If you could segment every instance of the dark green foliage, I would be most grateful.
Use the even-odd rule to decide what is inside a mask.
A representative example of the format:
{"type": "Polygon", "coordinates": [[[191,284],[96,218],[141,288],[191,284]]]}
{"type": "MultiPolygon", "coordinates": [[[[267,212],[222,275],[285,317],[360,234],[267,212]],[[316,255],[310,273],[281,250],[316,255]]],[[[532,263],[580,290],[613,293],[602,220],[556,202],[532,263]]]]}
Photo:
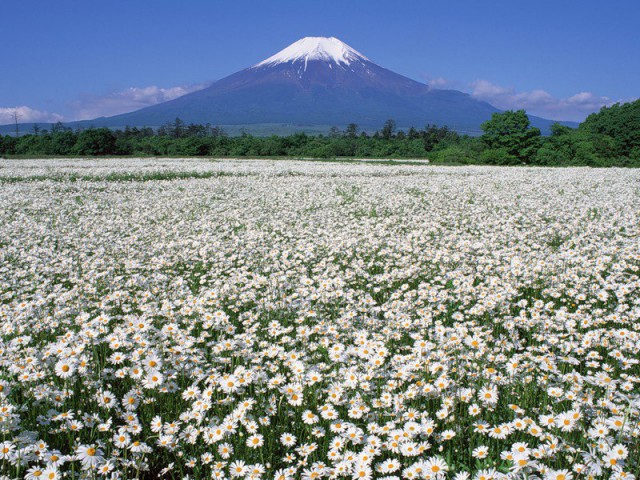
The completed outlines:
{"type": "Polygon", "coordinates": [[[72,152],[78,155],[87,156],[104,156],[116,153],[116,138],[112,131],[106,128],[99,128],[97,129],[89,129],[81,132],[78,136],[73,149],[72,152]]]}
{"type": "Polygon", "coordinates": [[[487,149],[482,156],[486,163],[490,163],[502,165],[511,165],[519,163],[530,163],[540,145],[540,130],[531,126],[525,110],[519,110],[492,114],[492,118],[480,125],[484,133],[480,138],[487,149]]]}
{"type": "Polygon", "coordinates": [[[345,136],[351,139],[355,139],[357,137],[358,129],[358,125],[354,123],[350,123],[345,130],[345,136]]]}
{"type": "Polygon", "coordinates": [[[577,130],[554,123],[549,137],[541,137],[538,128],[532,128],[524,111],[510,111],[496,114],[482,126],[484,133],[480,138],[462,136],[446,127],[427,125],[424,129],[410,128],[406,131],[398,130],[395,121],[388,120],[380,131],[371,134],[360,130],[356,124],[349,124],[343,132],[335,126],[327,135],[311,135],[300,133],[284,136],[256,137],[246,133],[230,138],[220,127],[208,125],[185,124],[179,118],[157,129],[136,127],[113,131],[105,128],[74,131],[59,123],[51,127],[51,131],[34,129],[33,133],[19,137],[0,136],[0,155],[53,156],[78,155],[94,156],[133,155],[139,156],[292,157],[332,158],[341,157],[372,158],[428,158],[435,163],[457,164],[534,165],[582,165],[598,167],[615,166],[640,166],[640,100],[632,103],[604,108],[597,114],[591,114],[577,130]]]}
{"type": "Polygon", "coordinates": [[[630,103],[618,104],[602,108],[599,113],[590,115],[580,126],[578,130],[592,137],[596,151],[601,157],[624,157],[629,160],[635,159],[637,166],[637,160],[640,153],[640,100],[630,103]]]}
{"type": "Polygon", "coordinates": [[[42,149],[46,151],[38,152],[46,154],[49,153],[53,155],[67,155],[72,152],[77,140],[77,135],[69,130],[60,130],[50,135],[40,136],[43,142],[42,149]],[[49,138],[50,140],[50,144],[46,143],[49,138]]]}
{"type": "Polygon", "coordinates": [[[502,146],[501,148],[490,148],[482,151],[480,157],[481,163],[495,165],[517,165],[524,162],[517,156],[511,153],[513,150],[502,146]]]}
{"type": "Polygon", "coordinates": [[[383,139],[387,140],[391,139],[396,128],[396,124],[394,120],[390,119],[385,122],[381,134],[383,139]]]}
{"type": "Polygon", "coordinates": [[[8,136],[0,137],[0,154],[7,154],[11,155],[16,153],[16,144],[18,143],[18,139],[7,135],[8,136]]]}
{"type": "Polygon", "coordinates": [[[552,135],[545,140],[535,156],[534,163],[542,165],[584,165],[596,167],[621,166],[640,167],[640,100],[631,103],[619,104],[602,108],[599,113],[595,113],[589,116],[576,130],[556,124],[551,127],[552,135]]]}

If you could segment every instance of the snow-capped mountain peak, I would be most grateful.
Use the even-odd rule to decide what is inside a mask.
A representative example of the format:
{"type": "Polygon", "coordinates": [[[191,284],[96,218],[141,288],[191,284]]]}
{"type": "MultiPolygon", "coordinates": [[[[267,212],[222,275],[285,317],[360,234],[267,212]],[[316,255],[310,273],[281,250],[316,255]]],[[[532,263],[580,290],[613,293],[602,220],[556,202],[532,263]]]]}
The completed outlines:
{"type": "Polygon", "coordinates": [[[302,62],[306,63],[313,60],[319,60],[348,65],[355,61],[369,61],[366,57],[345,43],[334,37],[305,37],[295,42],[274,55],[255,65],[257,67],[293,62],[302,62]]]}
{"type": "MultiPolygon", "coordinates": [[[[401,126],[447,125],[453,128],[479,130],[482,123],[498,110],[487,103],[474,99],[468,94],[452,90],[438,90],[377,65],[349,46],[335,38],[317,37],[305,37],[254,66],[239,71],[219,80],[208,87],[156,105],[149,106],[137,111],[112,117],[88,121],[87,126],[159,126],[172,121],[178,116],[186,123],[237,125],[283,125],[297,129],[303,126],[345,126],[353,122],[367,129],[379,128],[391,117],[401,126]]],[[[531,117],[532,124],[548,129],[551,122],[531,117]]]]}

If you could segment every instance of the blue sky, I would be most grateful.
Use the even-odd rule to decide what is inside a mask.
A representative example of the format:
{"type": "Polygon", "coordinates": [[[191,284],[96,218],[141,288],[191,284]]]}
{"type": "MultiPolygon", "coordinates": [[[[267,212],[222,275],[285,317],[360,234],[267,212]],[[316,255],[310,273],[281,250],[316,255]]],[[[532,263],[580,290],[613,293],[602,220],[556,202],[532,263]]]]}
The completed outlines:
{"type": "Polygon", "coordinates": [[[460,89],[501,108],[525,108],[528,112],[548,118],[577,121],[606,104],[640,97],[640,4],[637,0],[595,1],[589,0],[481,1],[310,1],[100,0],[23,0],[3,3],[0,13],[0,123],[10,123],[13,111],[17,109],[23,122],[82,119],[130,111],[186,93],[258,62],[304,36],[336,36],[382,66],[435,87],[460,89]]]}

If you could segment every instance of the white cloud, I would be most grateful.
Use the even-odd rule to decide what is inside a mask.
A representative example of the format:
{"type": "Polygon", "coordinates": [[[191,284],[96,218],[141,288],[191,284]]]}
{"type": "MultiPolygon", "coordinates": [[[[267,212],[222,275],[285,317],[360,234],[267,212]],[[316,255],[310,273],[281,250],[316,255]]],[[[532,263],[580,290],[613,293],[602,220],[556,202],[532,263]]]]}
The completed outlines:
{"type": "Polygon", "coordinates": [[[465,86],[462,82],[443,77],[444,76],[434,76],[428,73],[424,73],[420,75],[420,76],[425,83],[431,88],[436,89],[454,89],[461,90],[465,88],[465,86]]]}
{"type": "Polygon", "coordinates": [[[439,77],[431,79],[428,83],[430,87],[437,89],[442,89],[447,88],[451,86],[451,82],[447,79],[443,77],[439,77]]]}
{"type": "Polygon", "coordinates": [[[470,92],[473,97],[487,102],[496,107],[505,110],[524,109],[531,114],[555,120],[583,121],[589,114],[599,111],[601,107],[611,105],[618,102],[626,102],[634,99],[624,99],[614,100],[605,96],[599,96],[589,92],[581,92],[567,98],[561,98],[555,97],[544,90],[538,89],[527,92],[518,92],[512,87],[506,87],[483,80],[478,80],[470,85],[470,92]]]}
{"type": "Polygon", "coordinates": [[[133,111],[173,99],[194,91],[204,88],[209,84],[197,84],[165,88],[156,86],[138,87],[131,87],[124,90],[112,92],[104,95],[84,95],[78,100],[72,103],[73,116],[75,120],[91,119],[104,116],[110,116],[133,111]]]}
{"type": "Polygon", "coordinates": [[[17,114],[18,118],[18,123],[26,123],[37,122],[54,123],[59,121],[63,121],[63,116],[56,113],[52,113],[44,111],[37,110],[27,106],[18,106],[14,107],[0,107],[0,125],[14,123],[15,119],[14,115],[17,114]]]}

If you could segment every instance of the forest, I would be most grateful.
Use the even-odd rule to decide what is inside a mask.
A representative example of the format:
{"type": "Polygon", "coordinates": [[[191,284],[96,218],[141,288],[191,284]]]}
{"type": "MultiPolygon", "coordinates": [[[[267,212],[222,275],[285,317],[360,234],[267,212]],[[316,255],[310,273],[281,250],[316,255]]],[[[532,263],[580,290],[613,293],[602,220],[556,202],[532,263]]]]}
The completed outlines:
{"type": "Polygon", "coordinates": [[[589,116],[575,129],[557,123],[552,126],[550,135],[544,137],[538,128],[532,127],[525,110],[509,111],[493,114],[492,118],[481,125],[482,135],[474,137],[457,133],[445,126],[427,125],[421,128],[398,129],[394,120],[390,119],[377,131],[364,131],[353,123],[344,128],[332,127],[326,135],[311,135],[300,133],[284,136],[255,136],[245,133],[238,136],[228,136],[220,126],[187,124],[178,118],[158,128],[127,127],[118,131],[105,128],[70,129],[59,122],[47,131],[34,124],[30,132],[19,136],[0,136],[0,155],[13,157],[60,156],[197,156],[230,157],[350,158],[383,158],[387,159],[428,158],[432,163],[447,164],[538,165],[545,166],[640,167],[640,100],[631,103],[615,104],[589,116]]]}

